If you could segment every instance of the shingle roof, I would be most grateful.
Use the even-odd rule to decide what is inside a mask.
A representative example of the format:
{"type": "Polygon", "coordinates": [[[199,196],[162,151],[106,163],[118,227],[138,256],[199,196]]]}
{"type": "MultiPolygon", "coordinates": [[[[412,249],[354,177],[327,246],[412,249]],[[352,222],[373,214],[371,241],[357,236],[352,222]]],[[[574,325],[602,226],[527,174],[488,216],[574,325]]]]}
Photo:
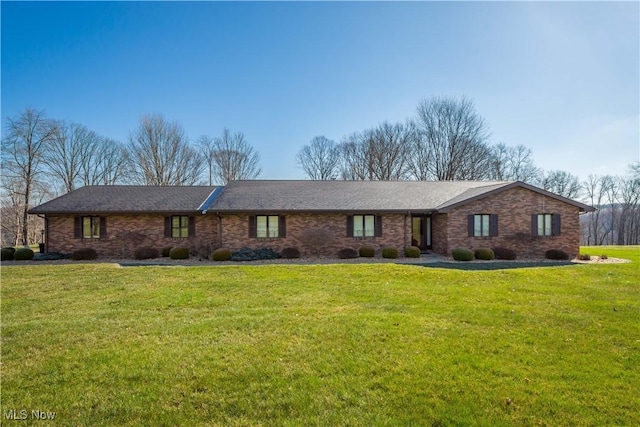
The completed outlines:
{"type": "Polygon", "coordinates": [[[190,213],[198,212],[201,206],[218,187],[207,186],[85,186],[45,203],[30,210],[31,214],[107,213],[136,213],[153,212],[190,213]]]}
{"type": "Polygon", "coordinates": [[[282,181],[259,180],[255,181],[233,181],[225,187],[201,186],[86,186],[29,210],[33,214],[70,214],[83,213],[90,214],[113,213],[181,213],[210,212],[229,213],[252,212],[256,213],[317,212],[404,212],[423,213],[436,211],[445,212],[454,207],[515,186],[520,186],[579,207],[581,211],[590,211],[594,208],[521,182],[505,181],[303,181],[282,181]]]}
{"type": "Polygon", "coordinates": [[[280,181],[259,180],[261,181],[237,181],[229,183],[210,209],[219,212],[280,212],[297,211],[308,212],[329,211],[336,212],[345,211],[390,212],[423,212],[434,211],[444,204],[465,194],[476,196],[510,184],[508,181],[495,182],[463,181],[442,181],[438,182],[418,181],[280,181]]]}

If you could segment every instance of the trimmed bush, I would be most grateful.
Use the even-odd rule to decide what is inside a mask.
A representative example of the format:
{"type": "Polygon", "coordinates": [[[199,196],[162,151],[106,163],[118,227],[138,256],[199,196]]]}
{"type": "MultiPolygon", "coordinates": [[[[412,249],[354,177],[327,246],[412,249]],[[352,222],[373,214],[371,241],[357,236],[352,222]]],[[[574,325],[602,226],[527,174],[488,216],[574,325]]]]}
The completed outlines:
{"type": "Polygon", "coordinates": [[[10,251],[11,251],[12,255],[15,254],[16,249],[13,247],[6,247],[1,249],[6,249],[10,251]]]}
{"type": "Polygon", "coordinates": [[[161,256],[164,257],[168,257],[170,256],[170,252],[173,247],[169,246],[162,248],[161,252],[161,256]]]}
{"type": "Polygon", "coordinates": [[[94,260],[98,257],[97,253],[94,249],[90,248],[82,248],[84,249],[79,249],[73,252],[71,256],[72,261],[73,260],[94,260]]]}
{"type": "Polygon", "coordinates": [[[374,257],[375,255],[375,249],[371,246],[363,246],[359,248],[359,256],[362,257],[374,257]]]}
{"type": "Polygon", "coordinates": [[[494,251],[492,249],[488,248],[479,248],[475,250],[474,255],[475,258],[481,260],[493,260],[495,257],[494,251]]]}
{"type": "Polygon", "coordinates": [[[284,248],[281,252],[281,257],[287,259],[295,259],[300,258],[301,255],[299,249],[295,247],[286,247],[288,248],[284,248]]]}
{"type": "Polygon", "coordinates": [[[280,254],[275,251],[271,248],[261,248],[257,249],[241,248],[241,249],[232,253],[231,261],[248,261],[265,260],[276,259],[280,258],[280,254]]]}
{"type": "Polygon", "coordinates": [[[0,260],[2,261],[13,260],[14,254],[15,251],[12,251],[7,248],[2,248],[1,251],[1,256],[0,260]]]}
{"type": "Polygon", "coordinates": [[[470,261],[474,259],[474,252],[467,248],[457,248],[452,251],[452,257],[457,261],[470,261]]]}
{"type": "Polygon", "coordinates": [[[345,249],[341,249],[338,253],[338,257],[341,259],[349,259],[358,258],[360,253],[356,250],[351,248],[343,248],[345,249]]]}
{"type": "Polygon", "coordinates": [[[495,247],[497,248],[493,248],[493,251],[496,259],[505,260],[515,260],[517,257],[516,252],[510,249],[502,247],[495,247]]]}
{"type": "Polygon", "coordinates": [[[420,258],[421,254],[421,249],[415,246],[410,246],[404,249],[405,257],[412,258],[420,258]]]}
{"type": "Polygon", "coordinates": [[[602,260],[606,260],[608,259],[608,255],[604,254],[603,254],[598,257],[602,260]]]}
{"type": "Polygon", "coordinates": [[[382,250],[382,256],[383,258],[394,259],[398,258],[399,252],[398,254],[398,249],[393,247],[384,247],[382,250]]]}
{"type": "Polygon", "coordinates": [[[215,250],[214,250],[211,256],[211,258],[215,261],[227,261],[231,259],[232,255],[231,251],[229,249],[223,248],[219,248],[215,250]]]}
{"type": "Polygon", "coordinates": [[[587,254],[579,254],[577,257],[578,260],[586,261],[590,261],[591,259],[591,255],[587,254]]]}
{"type": "Polygon", "coordinates": [[[148,247],[139,247],[141,248],[137,248],[134,252],[134,257],[136,260],[140,260],[158,258],[160,254],[158,250],[154,248],[148,247]]]}
{"type": "Polygon", "coordinates": [[[169,255],[171,259],[177,260],[184,259],[188,259],[189,257],[189,248],[187,247],[175,247],[170,250],[170,254],[169,255]]]}
{"type": "Polygon", "coordinates": [[[26,248],[18,248],[13,255],[14,260],[32,260],[34,257],[34,251],[29,248],[24,247],[26,248]]]}
{"type": "Polygon", "coordinates": [[[567,253],[562,250],[556,249],[552,249],[545,252],[545,257],[546,259],[555,260],[567,260],[569,257],[567,253]]]}

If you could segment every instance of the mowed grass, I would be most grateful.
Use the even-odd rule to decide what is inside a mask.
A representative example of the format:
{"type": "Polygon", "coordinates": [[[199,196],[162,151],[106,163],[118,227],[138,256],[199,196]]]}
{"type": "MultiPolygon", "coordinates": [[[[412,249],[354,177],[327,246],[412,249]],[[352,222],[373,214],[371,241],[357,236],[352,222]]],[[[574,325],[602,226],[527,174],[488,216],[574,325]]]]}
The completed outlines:
{"type": "Polygon", "coordinates": [[[25,421],[6,420],[7,410],[28,410],[27,424],[90,426],[131,425],[342,425],[359,426],[382,425],[640,425],[640,248],[603,247],[582,249],[589,254],[632,259],[634,263],[546,267],[488,271],[460,271],[391,264],[298,266],[156,267],[125,268],[108,264],[10,266],[2,268],[2,425],[25,425],[25,421]],[[33,421],[31,410],[57,412],[54,422],[33,421]]]}

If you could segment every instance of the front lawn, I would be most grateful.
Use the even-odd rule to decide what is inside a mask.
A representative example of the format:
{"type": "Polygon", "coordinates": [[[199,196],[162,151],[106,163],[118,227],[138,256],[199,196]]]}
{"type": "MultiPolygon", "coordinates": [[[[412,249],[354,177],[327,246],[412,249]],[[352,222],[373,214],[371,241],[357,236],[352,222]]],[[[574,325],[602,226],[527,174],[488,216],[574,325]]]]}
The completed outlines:
{"type": "Polygon", "coordinates": [[[127,425],[551,425],[640,425],[640,248],[583,248],[583,253],[633,259],[631,264],[597,264],[485,271],[461,271],[392,264],[299,266],[151,267],[124,268],[109,264],[2,266],[2,425],[24,425],[7,419],[23,410],[32,421],[32,411],[55,412],[55,424],[96,426],[127,425]]]}

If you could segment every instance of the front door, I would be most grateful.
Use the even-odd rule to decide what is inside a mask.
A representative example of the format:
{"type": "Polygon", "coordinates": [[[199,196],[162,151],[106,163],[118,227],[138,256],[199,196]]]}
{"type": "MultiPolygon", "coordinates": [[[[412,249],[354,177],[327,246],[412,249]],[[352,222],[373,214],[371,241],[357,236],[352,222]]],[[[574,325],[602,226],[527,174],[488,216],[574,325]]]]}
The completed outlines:
{"type": "Polygon", "coordinates": [[[431,216],[424,215],[422,216],[412,216],[412,245],[419,247],[423,251],[425,251],[432,248],[431,239],[431,216]]]}

